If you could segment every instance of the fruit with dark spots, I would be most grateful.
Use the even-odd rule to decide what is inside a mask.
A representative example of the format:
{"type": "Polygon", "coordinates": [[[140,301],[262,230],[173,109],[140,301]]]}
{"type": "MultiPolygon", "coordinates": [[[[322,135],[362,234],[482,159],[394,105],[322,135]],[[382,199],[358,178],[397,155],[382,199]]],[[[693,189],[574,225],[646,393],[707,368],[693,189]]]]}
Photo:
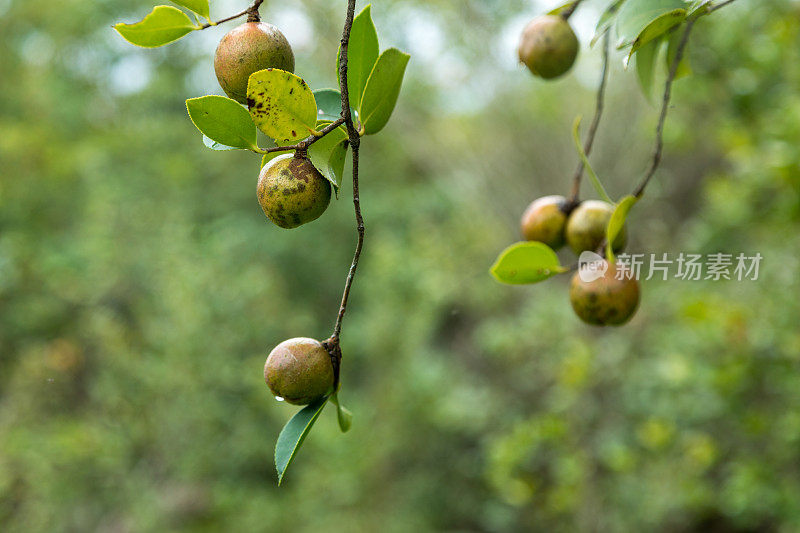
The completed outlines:
{"type": "Polygon", "coordinates": [[[550,79],[558,77],[570,70],[578,53],[579,44],[575,34],[566,20],[560,16],[548,15],[543,15],[535,18],[524,28],[518,49],[519,58],[534,75],[546,79],[550,79]]]}
{"type": "MultiPolygon", "coordinates": [[[[607,202],[596,200],[587,200],[578,205],[571,213],[567,221],[565,232],[566,242],[575,253],[579,254],[584,251],[597,251],[604,241],[607,225],[615,208],[607,202]]],[[[614,251],[619,251],[623,249],[627,241],[627,234],[624,225],[622,230],[617,236],[613,244],[614,251]]]]}
{"type": "MultiPolygon", "coordinates": [[[[618,268],[616,264],[606,264],[608,268],[601,276],[591,281],[583,281],[580,271],[574,275],[571,282],[569,295],[572,306],[575,312],[582,321],[592,325],[602,326],[611,325],[616,326],[624,324],[632,317],[638,307],[640,296],[640,289],[638,280],[634,279],[629,269],[618,268]]],[[[586,280],[594,278],[586,275],[588,271],[583,271],[586,280]]],[[[595,262],[594,269],[599,264],[595,262]]],[[[584,269],[592,267],[584,266],[584,269]]]]}
{"type": "Polygon", "coordinates": [[[250,75],[261,70],[275,68],[290,72],[294,71],[294,54],[286,38],[276,27],[264,22],[246,22],[232,30],[223,37],[216,50],[214,64],[216,75],[221,87],[229,97],[247,105],[247,86],[250,75]]]}
{"type": "Polygon", "coordinates": [[[259,202],[266,216],[274,223],[283,228],[290,229],[315,220],[326,210],[331,198],[331,184],[313,165],[309,159],[299,153],[281,155],[271,160],[262,168],[257,185],[257,194],[259,202]]]}
{"type": "Polygon", "coordinates": [[[293,338],[282,342],[271,351],[265,362],[264,371],[265,381],[275,397],[295,405],[304,405],[333,392],[334,380],[333,367],[329,353],[319,341],[309,338],[293,338]]]}
{"type": "Polygon", "coordinates": [[[530,204],[522,216],[521,223],[521,232],[525,240],[541,242],[555,250],[564,245],[564,229],[567,218],[564,208],[566,204],[566,200],[563,196],[554,195],[538,198],[530,204]]]}

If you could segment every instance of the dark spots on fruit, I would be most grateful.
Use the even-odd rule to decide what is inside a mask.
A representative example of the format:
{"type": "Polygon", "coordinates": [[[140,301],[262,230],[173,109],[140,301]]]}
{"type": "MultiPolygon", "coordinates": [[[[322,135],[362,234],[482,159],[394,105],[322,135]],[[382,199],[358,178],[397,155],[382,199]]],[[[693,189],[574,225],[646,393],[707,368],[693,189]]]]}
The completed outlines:
{"type": "Polygon", "coordinates": [[[248,97],[247,99],[247,103],[248,107],[252,108],[255,104],[255,101],[251,98],[248,97]]]}
{"type": "Polygon", "coordinates": [[[294,88],[291,88],[289,92],[290,95],[294,93],[293,92],[294,88]]]}
{"type": "Polygon", "coordinates": [[[293,131],[291,132],[293,137],[296,137],[297,135],[297,134],[295,130],[291,130],[293,131]]]}

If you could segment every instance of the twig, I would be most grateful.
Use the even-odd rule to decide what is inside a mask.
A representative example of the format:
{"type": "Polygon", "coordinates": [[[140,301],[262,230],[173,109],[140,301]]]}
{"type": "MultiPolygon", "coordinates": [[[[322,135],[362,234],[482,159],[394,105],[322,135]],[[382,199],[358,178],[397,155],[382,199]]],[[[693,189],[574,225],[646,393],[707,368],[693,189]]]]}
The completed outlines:
{"type": "Polygon", "coordinates": [[[683,57],[689,38],[692,29],[697,19],[688,20],[675,55],[671,64],[668,76],[665,84],[665,88],[660,115],[656,130],[656,141],[652,157],[651,163],[644,177],[638,187],[631,193],[637,198],[641,198],[647,185],[655,173],[661,161],[663,149],[663,131],[671,97],[672,84],[675,78],[680,63],[683,57]]]}
{"type": "MultiPolygon", "coordinates": [[[[608,78],[609,50],[610,46],[609,32],[606,32],[604,37],[603,50],[603,64],[600,84],[597,93],[595,113],[584,144],[584,152],[587,158],[592,149],[596,132],[598,128],[604,107],[605,91],[608,78]]],[[[574,175],[572,190],[566,206],[574,207],[578,202],[581,181],[585,166],[581,159],[574,175]]]]}
{"type": "Polygon", "coordinates": [[[258,22],[260,19],[258,13],[258,9],[265,0],[254,0],[254,2],[246,9],[236,14],[219,20],[214,22],[208,22],[201,25],[198,29],[202,30],[214,26],[230,21],[248,14],[248,22],[258,22]]]}
{"type": "Polygon", "coordinates": [[[345,122],[345,118],[339,118],[319,131],[311,135],[299,142],[293,145],[279,146],[269,148],[258,151],[262,154],[294,150],[304,151],[345,122]]]}
{"type": "Polygon", "coordinates": [[[356,0],[348,0],[346,19],[341,42],[341,50],[339,64],[339,80],[342,103],[342,117],[345,121],[348,132],[349,142],[351,146],[353,155],[352,173],[353,189],[353,200],[357,230],[357,243],[352,262],[346,280],[340,307],[330,342],[337,345],[341,331],[343,317],[346,311],[350,292],[363,246],[365,229],[363,218],[361,213],[359,191],[359,158],[360,136],[354,125],[350,109],[348,87],[348,51],[350,34],[353,22],[356,0]]]}
{"type": "Polygon", "coordinates": [[[706,14],[709,14],[725,6],[734,2],[736,0],[726,0],[726,1],[710,6],[706,12],[706,14]]]}
{"type": "Polygon", "coordinates": [[[572,5],[560,13],[559,15],[566,20],[568,20],[573,13],[577,8],[582,1],[583,0],[575,0],[572,5]]]}

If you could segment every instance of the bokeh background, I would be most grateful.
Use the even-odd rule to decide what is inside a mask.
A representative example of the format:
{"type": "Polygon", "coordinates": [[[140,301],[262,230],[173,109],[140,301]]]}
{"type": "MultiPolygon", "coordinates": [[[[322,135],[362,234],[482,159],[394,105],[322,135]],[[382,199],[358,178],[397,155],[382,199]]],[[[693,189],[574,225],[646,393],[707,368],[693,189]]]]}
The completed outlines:
{"type": "MultiPolygon", "coordinates": [[[[254,197],[259,160],[253,153],[209,151],[186,115],[184,98],[220,92],[211,62],[215,44],[230,25],[197,33],[162,49],[142,50],[125,43],[109,26],[142,19],[154,2],[0,0],[0,529],[7,531],[799,531],[800,516],[800,2],[741,0],[697,24],[689,51],[694,75],[678,82],[666,131],[664,165],[630,220],[630,252],[763,254],[758,281],[648,281],[639,314],[622,329],[596,329],[583,325],[570,311],[565,277],[527,288],[496,284],[487,271],[499,251],[518,239],[518,217],[528,202],[543,194],[566,193],[577,158],[569,136],[575,115],[591,116],[601,54],[587,45],[604,2],[588,0],[572,19],[583,46],[574,72],[555,83],[537,81],[515,64],[515,41],[524,22],[559,2],[507,0],[374,0],[373,11],[383,47],[397,46],[413,54],[398,107],[386,131],[363,142],[362,198],[368,238],[343,331],[343,402],[356,414],[352,431],[340,435],[332,409],[323,413],[280,489],[276,485],[272,451],[278,432],[296,409],[273,400],[263,382],[262,364],[272,346],[290,336],[329,336],[356,238],[349,184],[320,220],[289,232],[269,224],[254,197]]],[[[592,161],[614,197],[630,191],[647,165],[657,113],[615,53],[605,117],[592,161]]],[[[335,85],[335,55],[345,4],[342,0],[268,1],[261,15],[281,28],[294,46],[298,72],[316,89],[335,85]]],[[[246,1],[211,1],[215,19],[242,10],[246,1]]]]}

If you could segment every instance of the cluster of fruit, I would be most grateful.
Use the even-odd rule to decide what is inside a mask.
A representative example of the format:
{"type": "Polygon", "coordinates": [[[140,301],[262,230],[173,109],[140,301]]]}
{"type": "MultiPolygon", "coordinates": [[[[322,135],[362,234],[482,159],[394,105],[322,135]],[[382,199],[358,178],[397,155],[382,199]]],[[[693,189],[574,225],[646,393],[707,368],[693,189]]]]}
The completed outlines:
{"type": "MultiPolygon", "coordinates": [[[[577,256],[586,251],[602,252],[605,243],[606,229],[614,211],[614,206],[604,201],[594,200],[573,203],[562,196],[546,196],[533,201],[528,207],[521,218],[521,232],[525,240],[544,243],[554,251],[567,244],[577,256]]],[[[570,297],[573,309],[583,321],[593,325],[620,325],[628,321],[637,309],[639,301],[639,282],[616,265],[610,264],[600,276],[582,276],[579,270],[571,280],[570,297]]],[[[523,31],[518,50],[520,60],[535,75],[547,80],[563,75],[572,67],[578,52],[578,40],[565,17],[557,15],[543,15],[532,20],[523,31]]],[[[624,226],[613,241],[612,249],[619,252],[626,244],[627,237],[624,226]]]]}
{"type": "MultiPolygon", "coordinates": [[[[281,155],[268,162],[262,169],[258,179],[257,196],[264,213],[273,223],[283,228],[293,228],[314,220],[326,210],[331,198],[331,187],[329,182],[299,150],[292,154],[281,155]]],[[[223,37],[216,50],[214,64],[216,75],[221,87],[230,98],[248,106],[247,87],[250,76],[257,71],[274,68],[290,72],[294,71],[294,54],[286,37],[273,25],[259,21],[248,21],[232,30],[223,37]]],[[[334,374],[329,353],[319,341],[308,338],[296,338],[284,341],[274,348],[267,358],[264,369],[265,380],[273,394],[278,398],[294,405],[305,405],[332,392],[334,384],[334,374]]]]}
{"type": "MultiPolygon", "coordinates": [[[[297,151],[293,154],[285,154],[274,158],[263,167],[258,179],[257,194],[259,202],[266,216],[279,227],[289,229],[316,220],[327,208],[331,198],[331,184],[314,166],[305,153],[297,151]]],[[[253,73],[267,69],[277,69],[289,72],[294,72],[294,54],[286,37],[273,25],[260,21],[248,21],[232,30],[223,37],[216,50],[214,64],[216,75],[221,87],[229,97],[245,105],[252,104],[247,102],[247,90],[249,78],[253,73]]]]}

